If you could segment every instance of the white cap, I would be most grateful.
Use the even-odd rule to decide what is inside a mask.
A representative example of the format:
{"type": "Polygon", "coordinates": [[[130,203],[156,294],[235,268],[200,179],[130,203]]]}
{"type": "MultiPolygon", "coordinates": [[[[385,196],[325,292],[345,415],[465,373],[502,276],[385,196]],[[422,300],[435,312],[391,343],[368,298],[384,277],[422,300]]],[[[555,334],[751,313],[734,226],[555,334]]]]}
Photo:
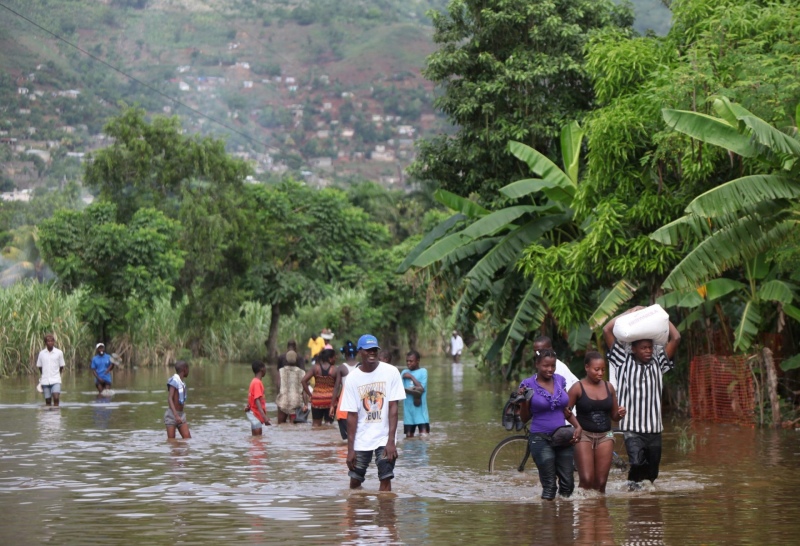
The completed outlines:
{"type": "Polygon", "coordinates": [[[96,346],[96,350],[102,346],[103,347],[104,347],[106,346],[102,343],[98,343],[96,346]]]}

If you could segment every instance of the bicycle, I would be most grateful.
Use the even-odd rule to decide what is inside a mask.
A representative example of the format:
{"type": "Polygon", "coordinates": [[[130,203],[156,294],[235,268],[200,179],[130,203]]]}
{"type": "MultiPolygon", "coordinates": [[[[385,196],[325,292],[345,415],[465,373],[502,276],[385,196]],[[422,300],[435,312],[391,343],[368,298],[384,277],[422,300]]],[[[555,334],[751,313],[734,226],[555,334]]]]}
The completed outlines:
{"type": "MultiPolygon", "coordinates": [[[[530,432],[526,422],[525,427],[526,433],[508,437],[500,441],[493,450],[490,456],[488,468],[490,473],[514,470],[521,473],[524,472],[526,466],[531,457],[528,441],[530,432]]],[[[612,466],[621,469],[627,468],[627,463],[614,450],[612,461],[612,466]]],[[[618,430],[613,430],[615,436],[620,436],[624,433],[618,430]]]]}

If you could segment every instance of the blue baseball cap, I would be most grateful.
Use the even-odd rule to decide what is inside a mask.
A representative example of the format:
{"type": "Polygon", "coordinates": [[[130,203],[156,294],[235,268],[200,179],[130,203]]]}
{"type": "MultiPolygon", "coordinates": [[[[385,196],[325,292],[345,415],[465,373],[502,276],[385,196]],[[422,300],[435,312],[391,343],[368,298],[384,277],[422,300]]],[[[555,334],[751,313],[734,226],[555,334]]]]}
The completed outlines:
{"type": "Polygon", "coordinates": [[[367,334],[360,336],[357,345],[357,350],[376,348],[380,349],[377,338],[374,336],[367,334]]]}

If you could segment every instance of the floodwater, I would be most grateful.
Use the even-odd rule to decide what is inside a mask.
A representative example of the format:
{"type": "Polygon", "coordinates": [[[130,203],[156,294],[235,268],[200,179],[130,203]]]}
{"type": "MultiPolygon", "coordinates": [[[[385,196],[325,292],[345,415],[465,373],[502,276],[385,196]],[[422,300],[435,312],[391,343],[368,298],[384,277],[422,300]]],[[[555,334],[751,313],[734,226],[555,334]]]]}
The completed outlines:
{"type": "MultiPolygon", "coordinates": [[[[32,378],[0,379],[0,540],[4,544],[263,544],[267,543],[340,544],[468,544],[796,544],[800,534],[799,477],[800,433],[672,422],[665,432],[662,471],[654,489],[634,493],[623,491],[624,473],[612,469],[607,496],[578,493],[570,499],[542,502],[534,464],[524,473],[488,474],[487,463],[494,444],[510,434],[499,425],[499,414],[511,385],[488,382],[473,366],[429,359],[429,401],[433,433],[426,439],[398,440],[399,456],[392,493],[380,494],[373,465],[363,491],[349,492],[345,465],[346,447],[334,426],[312,431],[309,425],[267,426],[264,437],[252,438],[243,411],[252,374],[249,364],[193,365],[188,381],[187,415],[193,439],[167,442],[163,424],[168,369],[117,370],[112,399],[97,399],[89,372],[66,374],[61,410],[46,410],[32,378]],[[681,449],[681,437],[694,440],[694,449],[681,449]]],[[[267,377],[268,413],[275,416],[274,393],[267,377]]]]}

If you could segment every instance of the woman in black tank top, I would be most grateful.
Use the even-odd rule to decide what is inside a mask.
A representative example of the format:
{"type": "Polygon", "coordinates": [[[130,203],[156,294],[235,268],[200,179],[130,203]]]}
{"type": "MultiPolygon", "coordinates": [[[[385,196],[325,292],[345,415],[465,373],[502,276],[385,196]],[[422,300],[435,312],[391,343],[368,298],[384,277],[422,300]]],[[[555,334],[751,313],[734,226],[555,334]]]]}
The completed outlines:
{"type": "Polygon", "coordinates": [[[583,430],[581,438],[575,448],[575,460],[580,479],[579,487],[586,489],[594,489],[604,494],[613,455],[614,441],[612,429],[612,420],[617,421],[626,415],[625,408],[619,406],[614,388],[603,379],[606,368],[605,361],[601,354],[590,350],[586,355],[584,363],[586,376],[572,386],[569,392],[569,406],[577,411],[577,419],[583,430]]]}

